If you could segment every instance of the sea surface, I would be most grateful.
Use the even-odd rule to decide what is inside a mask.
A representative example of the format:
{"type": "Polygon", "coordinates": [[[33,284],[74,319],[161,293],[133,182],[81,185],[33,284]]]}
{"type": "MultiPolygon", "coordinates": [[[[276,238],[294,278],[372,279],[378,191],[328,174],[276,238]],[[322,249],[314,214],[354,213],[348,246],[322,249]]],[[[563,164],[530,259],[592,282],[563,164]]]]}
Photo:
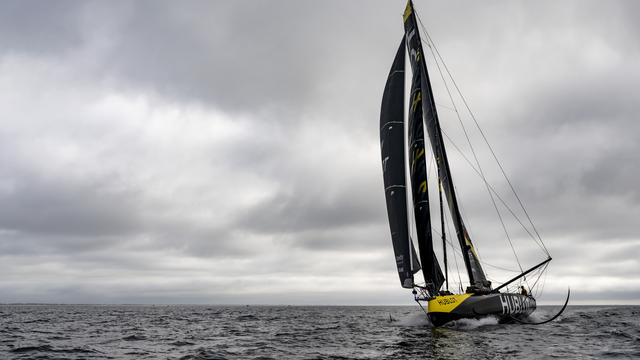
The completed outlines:
{"type": "MultiPolygon", "coordinates": [[[[419,308],[414,306],[383,307],[377,306],[248,306],[146,305],[0,305],[0,359],[464,359],[567,359],[640,359],[640,307],[627,306],[569,307],[561,317],[553,322],[540,326],[514,324],[500,325],[495,319],[465,320],[443,328],[432,328],[419,308]]],[[[538,307],[531,320],[541,320],[553,314],[557,307],[538,307]]]]}

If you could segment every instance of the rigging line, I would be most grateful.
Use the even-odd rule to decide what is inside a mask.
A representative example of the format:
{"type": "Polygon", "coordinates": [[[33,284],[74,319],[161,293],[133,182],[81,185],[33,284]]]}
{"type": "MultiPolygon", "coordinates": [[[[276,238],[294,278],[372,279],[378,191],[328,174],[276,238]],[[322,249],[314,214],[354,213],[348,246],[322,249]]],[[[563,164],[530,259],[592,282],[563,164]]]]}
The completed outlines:
{"type": "MultiPolygon", "coordinates": [[[[493,187],[489,184],[491,190],[505,207],[518,222],[521,226],[540,248],[548,255],[549,254],[545,247],[539,241],[529,230],[522,222],[515,212],[511,208],[506,202],[493,187]]],[[[454,148],[463,158],[467,163],[474,171],[476,175],[480,176],[479,172],[471,162],[464,154],[461,150],[455,143],[447,134],[446,132],[442,131],[445,137],[454,148]]]]}
{"type": "MultiPolygon", "coordinates": [[[[532,290],[533,286],[531,286],[527,280],[527,276],[523,276],[520,280],[519,278],[516,288],[516,289],[520,289],[520,287],[526,285],[526,286],[529,290],[530,293],[532,293],[531,288],[532,290]]],[[[536,270],[529,274],[528,277],[529,275],[532,279],[538,273],[540,269],[536,269],[536,270]]]]}
{"type": "Polygon", "coordinates": [[[543,274],[545,274],[546,268],[548,264],[544,264],[546,265],[541,268],[535,271],[533,276],[537,276],[535,281],[533,285],[530,288],[530,292],[532,296],[537,297],[539,293],[537,290],[537,284],[543,274]]]}
{"type": "Polygon", "coordinates": [[[545,272],[549,264],[548,262],[544,267],[540,269],[540,272],[537,277],[532,287],[530,288],[535,289],[536,286],[541,278],[541,277],[545,272]]]}
{"type": "MultiPolygon", "coordinates": [[[[472,233],[473,234],[471,222],[466,216],[466,212],[463,201],[459,201],[458,203],[460,212],[460,216],[463,220],[465,225],[465,227],[470,237],[472,233]]],[[[453,184],[454,189],[457,194],[461,193],[455,184],[453,184]]],[[[479,255],[477,249],[475,249],[478,254],[479,257],[479,255]]]]}
{"type": "MultiPolygon", "coordinates": [[[[456,270],[458,274],[458,277],[460,277],[460,271],[458,267],[458,260],[456,256],[455,255],[457,252],[457,248],[456,250],[455,245],[451,240],[451,236],[450,236],[445,239],[448,244],[451,245],[452,252],[453,256],[453,259],[456,264],[456,270]]],[[[435,158],[436,157],[432,156],[429,159],[429,175],[431,172],[435,167],[435,158]]],[[[431,231],[435,233],[441,238],[442,236],[442,232],[438,231],[435,227],[431,226],[431,231]]],[[[445,214],[445,222],[446,220],[446,212],[445,214]]],[[[462,252],[462,249],[458,251],[462,252]]]]}
{"type": "MultiPolygon", "coordinates": [[[[451,232],[449,223],[447,220],[446,222],[447,218],[446,211],[444,214],[446,226],[446,231],[448,232],[449,244],[451,245],[452,249],[453,256],[459,283],[461,291],[462,291],[462,282],[458,265],[457,256],[456,256],[458,253],[455,248],[452,241],[451,240],[451,232]]],[[[461,255],[462,254],[462,250],[460,248],[459,254],[461,255]]]]}
{"type": "MultiPolygon", "coordinates": [[[[499,166],[503,175],[507,181],[511,189],[514,194],[542,245],[543,250],[549,255],[549,253],[540,236],[527,211],[509,179],[506,174],[503,168],[480,126],[455,81],[433,41],[421,20],[418,14],[416,14],[421,26],[429,41],[430,42],[425,44],[428,46],[433,56],[450,98],[455,109],[455,111],[462,126],[476,161],[477,163],[478,161],[477,157],[470,142],[465,128],[461,121],[459,113],[455,107],[455,104],[443,75],[435,53],[436,53],[458,93],[462,99],[473,120],[481,134],[484,140],[491,152],[496,162],[499,166]]],[[[484,177],[479,162],[478,166],[480,170],[481,176],[486,184],[486,180],[484,177]]],[[[489,194],[491,196],[490,191],[489,194]]],[[[507,236],[509,238],[508,233],[507,236]]]]}
{"type": "Polygon", "coordinates": [[[542,271],[538,274],[536,279],[534,282],[534,284],[531,289],[531,293],[536,295],[535,296],[537,297],[538,295],[539,284],[540,284],[539,282],[544,274],[546,270],[546,267],[544,267],[542,271]]]}
{"type": "MultiPolygon", "coordinates": [[[[470,140],[469,135],[459,113],[449,87],[443,73],[433,48],[429,42],[427,45],[434,58],[437,68],[446,90],[458,120],[463,130],[466,139],[479,170],[480,175],[485,185],[488,194],[501,223],[503,229],[520,270],[523,271],[523,269],[516,252],[512,241],[499,209],[497,205],[487,180],[485,176],[477,155],[470,140]]],[[[419,16],[416,14],[423,30],[428,37],[428,34],[419,16]]]]}
{"type": "Polygon", "coordinates": [[[543,293],[544,287],[546,283],[547,276],[547,272],[543,272],[544,276],[543,276],[541,284],[540,293],[541,294],[543,293]]]}
{"type": "Polygon", "coordinates": [[[511,269],[506,269],[508,268],[501,267],[494,265],[488,263],[483,261],[480,261],[482,264],[493,268],[509,272],[515,273],[519,273],[519,271],[511,269]]]}
{"type": "Polygon", "coordinates": [[[451,111],[456,111],[456,109],[450,107],[439,103],[437,102],[435,102],[436,105],[440,107],[444,108],[451,111]]]}
{"type": "MultiPolygon", "coordinates": [[[[491,191],[487,180],[485,176],[477,155],[472,144],[468,133],[456,106],[452,95],[437,58],[433,49],[430,43],[426,43],[427,46],[432,54],[439,73],[456,114],[458,120],[463,130],[466,139],[478,168],[481,177],[485,185],[487,192],[488,193],[498,216],[515,258],[521,270],[523,270],[509,234],[501,214],[491,191]]],[[[426,30],[421,22],[422,27],[426,34],[426,30]]]]}
{"type": "Polygon", "coordinates": [[[452,82],[462,101],[474,122],[491,153],[494,159],[498,165],[504,177],[521,207],[533,229],[542,244],[548,256],[549,253],[539,233],[520,198],[505,171],[502,165],[490,144],[484,132],[480,126],[466,99],[462,93],[443,59],[430,35],[422,23],[420,17],[416,15],[427,38],[432,45],[433,43],[433,48],[437,54],[452,82]]]}
{"type": "MultiPolygon", "coordinates": [[[[438,70],[442,79],[452,104],[453,108],[462,127],[468,142],[477,164],[480,169],[481,176],[485,184],[489,185],[488,184],[481,169],[480,165],[463,123],[452,96],[449,88],[445,80],[444,81],[444,76],[436,59],[436,65],[438,66],[438,70]]],[[[414,12],[416,15],[421,25],[424,32],[427,33],[418,14],[414,12]]],[[[488,188],[487,190],[494,203],[494,206],[498,212],[498,215],[500,215],[494,200],[488,188]]],[[[435,54],[434,56],[433,51],[430,44],[426,43],[430,50],[435,60],[435,54]]],[[[467,231],[470,231],[470,225],[468,221],[466,221],[467,225],[467,231]]],[[[503,222],[503,226],[506,234],[506,228],[503,222]]],[[[476,254],[479,256],[477,249],[476,250],[476,254]]],[[[516,255],[516,260],[519,262],[516,255]]],[[[422,44],[425,42],[421,40],[422,44]]],[[[461,203],[458,204],[462,207],[461,203]]],[[[507,237],[509,238],[508,232],[507,237]]]]}
{"type": "MultiPolygon", "coordinates": [[[[446,239],[446,240],[448,244],[450,244],[455,252],[460,251],[461,251],[459,247],[457,248],[455,247],[456,243],[454,242],[449,238],[446,239]]],[[[440,238],[442,235],[442,233],[432,226],[432,231],[435,232],[440,238]]],[[[450,235],[448,232],[446,233],[450,235]]]]}
{"type": "MultiPolygon", "coordinates": [[[[541,270],[544,269],[544,266],[535,270],[529,274],[532,279],[541,273],[541,270]]],[[[534,280],[534,285],[531,285],[530,289],[533,289],[535,285],[535,281],[534,280]]],[[[546,267],[546,264],[545,265],[546,267]]]]}
{"type": "MultiPolygon", "coordinates": [[[[455,248],[456,243],[452,242],[451,238],[447,238],[446,241],[452,246],[454,251],[461,251],[459,247],[457,248],[455,248]]],[[[436,235],[440,236],[440,237],[442,236],[442,232],[432,226],[432,231],[436,233],[436,235]]],[[[446,235],[450,235],[448,231],[446,235]]],[[[446,219],[446,213],[445,215],[445,221],[446,219]]]]}
{"type": "MultiPolygon", "coordinates": [[[[463,220],[465,224],[465,228],[470,236],[473,234],[471,223],[469,219],[465,216],[466,211],[464,206],[464,202],[460,201],[459,201],[458,205],[459,205],[460,216],[463,220]]],[[[477,255],[479,263],[480,262],[485,264],[489,264],[480,259],[482,258],[479,251],[476,247],[475,251],[477,255]]],[[[454,188],[457,193],[460,193],[458,189],[454,183],[454,188]]],[[[489,278],[488,272],[487,274],[485,270],[485,277],[489,278]]],[[[451,141],[448,137],[446,138],[450,141],[451,141]]]]}
{"type": "Polygon", "coordinates": [[[541,269],[540,270],[540,271],[536,276],[534,283],[532,287],[532,290],[537,289],[538,285],[539,282],[544,274],[547,270],[548,264],[546,266],[541,269]]]}
{"type": "MultiPolygon", "coordinates": [[[[471,222],[466,216],[466,212],[463,201],[458,201],[460,216],[463,220],[465,225],[465,229],[471,238],[471,234],[473,234],[471,222]]],[[[479,252],[477,248],[474,248],[479,261],[481,257],[479,252]]],[[[454,189],[456,193],[460,194],[460,192],[455,184],[453,184],[454,189]]],[[[485,276],[487,275],[486,273],[485,276]]]]}
{"type": "MultiPolygon", "coordinates": [[[[449,236],[447,237],[446,241],[451,247],[455,265],[456,266],[456,270],[459,280],[459,284],[463,284],[462,283],[460,276],[460,272],[457,260],[457,256],[456,255],[460,253],[461,254],[462,252],[459,247],[457,248],[454,246],[456,245],[451,239],[451,232],[449,227],[449,223],[446,220],[446,211],[445,214],[445,221],[447,229],[447,232],[449,236]]],[[[432,231],[434,231],[437,235],[441,237],[442,233],[432,226],[432,231]]]]}

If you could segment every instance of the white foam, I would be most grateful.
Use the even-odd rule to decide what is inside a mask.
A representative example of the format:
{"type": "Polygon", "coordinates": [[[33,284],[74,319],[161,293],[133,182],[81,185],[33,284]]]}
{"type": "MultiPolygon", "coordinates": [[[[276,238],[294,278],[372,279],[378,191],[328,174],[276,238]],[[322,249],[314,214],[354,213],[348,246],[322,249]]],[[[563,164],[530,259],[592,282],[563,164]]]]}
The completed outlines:
{"type": "Polygon", "coordinates": [[[480,319],[463,319],[457,320],[446,325],[446,327],[462,330],[471,330],[479,328],[485,326],[489,326],[498,325],[498,318],[491,316],[487,316],[489,317],[484,317],[480,319]]]}

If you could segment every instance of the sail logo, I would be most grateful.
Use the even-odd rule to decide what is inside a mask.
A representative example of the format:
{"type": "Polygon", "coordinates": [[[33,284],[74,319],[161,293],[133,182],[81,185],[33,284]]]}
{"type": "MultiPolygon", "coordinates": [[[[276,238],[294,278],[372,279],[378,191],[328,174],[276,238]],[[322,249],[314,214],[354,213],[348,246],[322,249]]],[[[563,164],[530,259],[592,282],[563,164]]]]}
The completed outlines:
{"type": "Polygon", "coordinates": [[[510,296],[505,294],[501,294],[500,298],[502,309],[502,314],[514,314],[527,312],[535,309],[535,301],[531,297],[515,296],[510,296]]]}
{"type": "Polygon", "coordinates": [[[441,305],[448,305],[456,303],[457,301],[455,297],[443,297],[445,298],[441,298],[437,299],[438,304],[441,305]]]}
{"type": "Polygon", "coordinates": [[[396,257],[396,263],[398,268],[398,272],[400,273],[404,272],[404,257],[403,255],[399,255],[397,256],[396,257]]]}
{"type": "Polygon", "coordinates": [[[409,53],[410,57],[416,61],[416,62],[420,60],[420,49],[415,47],[415,45],[412,41],[412,40],[416,34],[416,29],[413,29],[408,32],[407,37],[407,41],[409,45],[409,53]]]}
{"type": "Polygon", "coordinates": [[[418,88],[418,90],[415,94],[413,99],[411,109],[412,113],[415,113],[418,104],[419,105],[421,102],[421,92],[418,88]]]}

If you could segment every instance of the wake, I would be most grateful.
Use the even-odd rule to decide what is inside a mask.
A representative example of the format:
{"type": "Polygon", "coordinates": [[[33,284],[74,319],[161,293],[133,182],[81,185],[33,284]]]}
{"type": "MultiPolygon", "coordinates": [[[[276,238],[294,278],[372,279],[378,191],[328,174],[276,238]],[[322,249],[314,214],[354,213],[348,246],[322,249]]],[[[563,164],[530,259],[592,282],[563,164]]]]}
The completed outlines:
{"type": "Polygon", "coordinates": [[[490,316],[477,319],[460,319],[447,324],[443,327],[459,330],[472,330],[484,327],[490,326],[494,326],[499,324],[497,317],[490,316]]]}

